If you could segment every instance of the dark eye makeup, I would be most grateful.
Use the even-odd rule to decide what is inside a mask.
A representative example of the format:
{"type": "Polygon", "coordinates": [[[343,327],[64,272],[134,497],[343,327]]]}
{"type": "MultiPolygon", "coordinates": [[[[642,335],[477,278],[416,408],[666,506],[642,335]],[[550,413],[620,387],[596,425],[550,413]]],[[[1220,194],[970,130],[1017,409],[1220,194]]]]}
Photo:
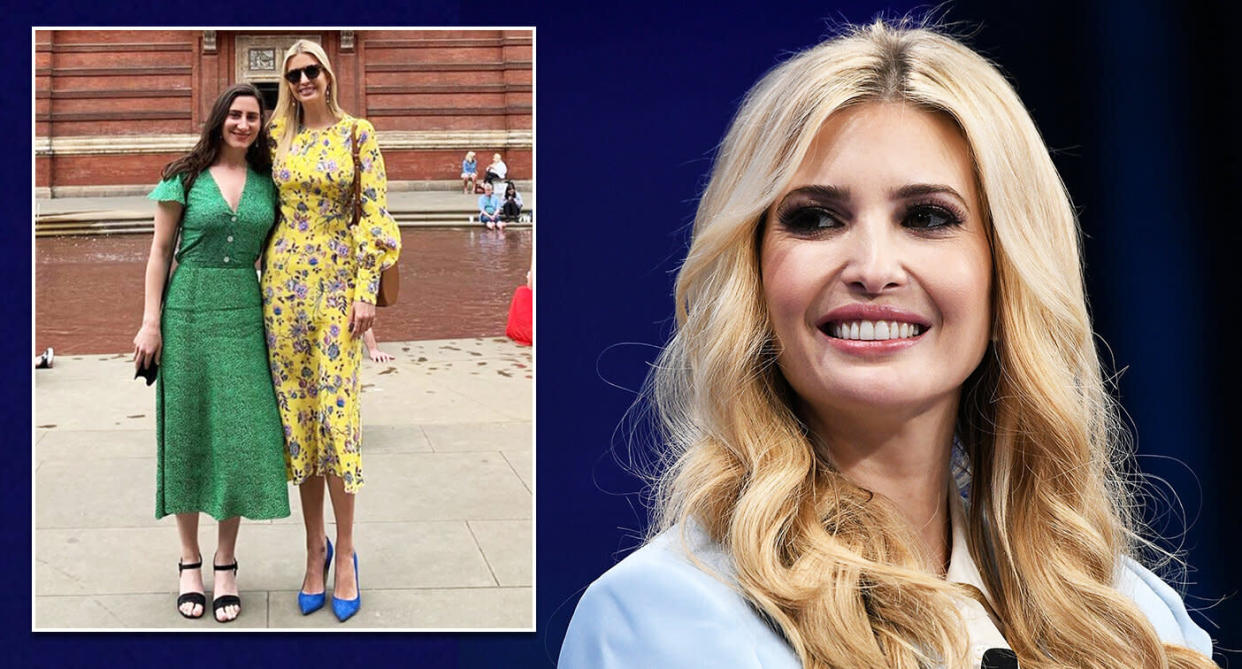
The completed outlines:
{"type": "Polygon", "coordinates": [[[832,211],[821,206],[809,205],[804,205],[794,202],[790,207],[788,202],[778,210],[777,217],[782,227],[787,230],[796,234],[813,234],[820,231],[842,227],[842,223],[839,216],[832,211]]]}
{"type": "MultiPolygon", "coordinates": [[[[782,228],[795,235],[810,236],[843,227],[849,218],[849,214],[841,214],[835,206],[819,200],[793,196],[781,203],[776,212],[776,218],[782,228]]],[[[900,225],[915,232],[930,233],[945,232],[964,223],[966,215],[955,205],[937,199],[915,201],[904,204],[898,212],[900,225]]]]}
{"type": "Polygon", "coordinates": [[[910,229],[931,231],[945,228],[959,226],[963,223],[965,217],[962,213],[947,205],[937,202],[917,202],[909,204],[902,215],[902,226],[910,229]]]}

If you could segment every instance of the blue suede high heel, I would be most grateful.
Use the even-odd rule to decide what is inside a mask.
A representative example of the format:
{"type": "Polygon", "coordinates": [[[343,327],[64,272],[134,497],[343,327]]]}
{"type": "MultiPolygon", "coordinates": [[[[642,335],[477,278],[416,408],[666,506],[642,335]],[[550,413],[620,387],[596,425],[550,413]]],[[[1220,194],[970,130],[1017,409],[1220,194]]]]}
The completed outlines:
{"type": "Polygon", "coordinates": [[[324,566],[324,591],[316,594],[309,594],[299,591],[298,596],[298,605],[300,610],[303,615],[307,615],[314,612],[323,607],[325,602],[326,584],[329,568],[332,563],[333,555],[333,548],[330,540],[326,540],[327,542],[326,556],[324,566]]]}
{"type": "Polygon", "coordinates": [[[344,622],[355,614],[360,608],[361,600],[358,573],[358,561],[356,551],[353,555],[353,562],[355,573],[355,581],[357,593],[354,599],[350,600],[338,599],[335,595],[335,590],[332,599],[332,606],[335,614],[340,622],[344,622]]]}

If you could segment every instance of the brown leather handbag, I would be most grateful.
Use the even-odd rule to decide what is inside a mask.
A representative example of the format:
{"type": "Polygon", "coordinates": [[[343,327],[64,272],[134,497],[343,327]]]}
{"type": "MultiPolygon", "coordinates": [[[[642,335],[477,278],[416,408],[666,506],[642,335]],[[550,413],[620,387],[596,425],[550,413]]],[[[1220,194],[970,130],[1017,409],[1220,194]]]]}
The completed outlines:
{"type": "MultiPolygon", "coordinates": [[[[380,307],[391,306],[397,302],[400,283],[399,264],[395,263],[381,273],[379,289],[376,299],[376,305],[380,307]]],[[[353,193],[353,213],[350,225],[351,229],[360,223],[362,209],[360,175],[361,171],[359,155],[359,145],[357,135],[357,122],[351,127],[351,141],[354,170],[353,193]]]]}

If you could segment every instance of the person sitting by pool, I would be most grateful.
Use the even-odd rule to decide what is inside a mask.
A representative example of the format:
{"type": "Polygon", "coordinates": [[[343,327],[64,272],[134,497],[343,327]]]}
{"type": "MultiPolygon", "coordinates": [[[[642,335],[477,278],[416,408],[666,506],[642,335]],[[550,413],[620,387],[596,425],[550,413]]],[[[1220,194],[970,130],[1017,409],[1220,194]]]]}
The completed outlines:
{"type": "Polygon", "coordinates": [[[524,203],[513,182],[509,181],[506,185],[501,206],[501,228],[503,228],[505,222],[518,222],[524,203]]]}
{"type": "Polygon", "coordinates": [[[493,193],[493,185],[489,182],[485,182],[484,187],[484,194],[478,197],[479,220],[486,225],[488,229],[494,229],[498,223],[503,227],[503,223],[500,219],[500,203],[499,198],[493,193]]]}
{"type": "Polygon", "coordinates": [[[490,184],[496,181],[504,181],[507,177],[507,166],[502,159],[501,154],[495,153],[493,156],[493,162],[487,166],[484,181],[490,184]]]}
{"type": "Polygon", "coordinates": [[[477,182],[477,161],[475,157],[475,152],[469,151],[465,156],[462,165],[461,179],[463,180],[463,193],[468,194],[474,192],[477,182]]]}

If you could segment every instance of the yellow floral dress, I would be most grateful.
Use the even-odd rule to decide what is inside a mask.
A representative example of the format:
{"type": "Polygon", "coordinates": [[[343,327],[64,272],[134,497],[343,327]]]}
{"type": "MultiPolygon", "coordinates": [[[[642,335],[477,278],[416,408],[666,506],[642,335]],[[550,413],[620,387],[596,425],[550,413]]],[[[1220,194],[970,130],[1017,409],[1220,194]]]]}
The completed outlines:
{"type": "MultiPolygon", "coordinates": [[[[265,251],[261,287],[270,366],[285,435],[287,479],[299,485],[308,476],[331,474],[341,478],[348,493],[362,487],[359,369],[363,337],[348,333],[348,316],[354,300],[375,304],[380,273],[398,260],[400,232],[386,208],[386,174],[373,127],[367,120],[347,116],[325,130],[300,129],[284,156],[273,155],[273,178],[279,191],[280,219],[265,251]],[[351,130],[356,123],[360,150],[362,210],[359,224],[351,230],[354,167],[351,148],[351,130]]],[[[270,129],[273,150],[282,130],[279,120],[270,129]]]]}

